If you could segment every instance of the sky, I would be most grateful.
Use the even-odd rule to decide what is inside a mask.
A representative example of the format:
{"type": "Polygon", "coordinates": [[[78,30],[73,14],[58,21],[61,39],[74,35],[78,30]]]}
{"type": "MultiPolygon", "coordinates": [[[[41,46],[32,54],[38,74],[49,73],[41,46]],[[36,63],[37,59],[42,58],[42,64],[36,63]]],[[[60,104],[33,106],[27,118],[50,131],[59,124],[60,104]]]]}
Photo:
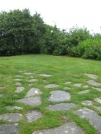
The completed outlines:
{"type": "Polygon", "coordinates": [[[11,10],[18,9],[22,10],[26,8],[30,10],[31,15],[34,15],[35,13],[36,12],[40,14],[46,24],[53,25],[57,25],[58,28],[62,29],[66,29],[67,31],[74,26],[75,27],[77,26],[81,28],[85,27],[92,33],[101,33],[101,0],[0,0],[0,12],[3,11],[7,11],[11,10]]]}

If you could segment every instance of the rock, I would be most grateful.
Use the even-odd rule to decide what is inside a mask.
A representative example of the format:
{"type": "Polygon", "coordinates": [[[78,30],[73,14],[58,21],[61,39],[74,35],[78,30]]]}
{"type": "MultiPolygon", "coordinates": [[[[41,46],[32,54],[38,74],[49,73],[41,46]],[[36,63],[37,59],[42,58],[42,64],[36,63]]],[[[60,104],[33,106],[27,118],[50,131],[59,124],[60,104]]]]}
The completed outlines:
{"type": "Polygon", "coordinates": [[[46,88],[54,88],[60,86],[56,84],[49,84],[44,87],[46,88]]]}
{"type": "Polygon", "coordinates": [[[86,74],[86,73],[84,74],[90,78],[95,79],[99,78],[98,77],[98,76],[94,74],[86,74]]]}
{"type": "Polygon", "coordinates": [[[14,80],[16,81],[21,81],[23,80],[18,78],[16,79],[14,80]]]}
{"type": "Polygon", "coordinates": [[[19,102],[23,103],[27,105],[34,106],[40,105],[41,103],[41,98],[39,97],[27,97],[29,98],[25,98],[17,100],[17,102],[19,102]]]}
{"type": "Polygon", "coordinates": [[[23,85],[19,82],[16,82],[15,84],[16,86],[20,86],[23,85]]]}
{"type": "Polygon", "coordinates": [[[74,108],[75,106],[76,108],[76,104],[72,103],[59,103],[61,104],[49,105],[47,108],[47,109],[55,111],[62,110],[70,110],[74,108]]]}
{"type": "Polygon", "coordinates": [[[93,87],[93,89],[94,89],[101,92],[101,88],[97,88],[93,87]]]}
{"type": "Polygon", "coordinates": [[[78,94],[84,94],[89,92],[91,90],[82,90],[84,91],[79,91],[78,94]]]}
{"type": "Polygon", "coordinates": [[[88,85],[84,85],[83,88],[88,88],[88,85]]]}
{"type": "Polygon", "coordinates": [[[71,88],[69,87],[64,87],[63,90],[71,90],[71,88]]]}
{"type": "Polygon", "coordinates": [[[3,120],[12,122],[16,122],[20,120],[21,120],[22,116],[22,114],[18,113],[7,113],[9,114],[4,114],[0,115],[0,120],[3,120]]]}
{"type": "Polygon", "coordinates": [[[53,91],[49,92],[51,93],[51,95],[48,100],[51,101],[56,102],[61,101],[70,100],[71,97],[70,94],[64,91],[56,90],[57,91],[53,91]]]}
{"type": "Polygon", "coordinates": [[[22,107],[14,106],[7,106],[5,107],[9,110],[13,110],[17,109],[18,110],[22,110],[23,108],[22,107]]]}
{"type": "Polygon", "coordinates": [[[28,72],[23,73],[26,75],[32,75],[34,73],[28,72]]]}
{"type": "Polygon", "coordinates": [[[65,82],[65,84],[70,84],[72,82],[65,82]]]}
{"type": "Polygon", "coordinates": [[[27,120],[29,123],[37,120],[42,117],[42,113],[38,111],[29,111],[26,115],[27,120]]]}
{"type": "Polygon", "coordinates": [[[94,86],[101,86],[101,83],[97,82],[93,80],[89,80],[88,83],[94,86]]]}
{"type": "Polygon", "coordinates": [[[87,108],[83,108],[81,109],[80,109],[75,112],[79,117],[87,119],[91,124],[98,132],[100,134],[101,134],[101,116],[100,116],[94,111],[87,108]]]}
{"type": "Polygon", "coordinates": [[[83,84],[80,83],[77,83],[73,84],[74,86],[79,87],[83,84]]]}
{"type": "Polygon", "coordinates": [[[93,100],[101,104],[101,99],[100,98],[96,98],[93,100]]]}
{"type": "Polygon", "coordinates": [[[0,97],[3,97],[4,95],[5,94],[0,94],[0,97]]]}
{"type": "Polygon", "coordinates": [[[24,89],[24,87],[17,87],[16,91],[15,92],[15,93],[19,93],[23,91],[24,89]]]}
{"type": "Polygon", "coordinates": [[[39,74],[39,76],[48,77],[52,76],[53,75],[45,74],[39,74]]]}
{"type": "Polygon", "coordinates": [[[0,124],[0,134],[18,134],[18,130],[19,126],[18,123],[14,123],[16,124],[0,124]]]}
{"type": "Polygon", "coordinates": [[[25,97],[28,97],[32,96],[39,95],[43,92],[39,91],[41,90],[37,88],[31,88],[27,93],[25,97]]]}
{"type": "Polygon", "coordinates": [[[59,127],[49,129],[43,130],[35,131],[31,134],[84,134],[83,130],[79,127],[77,126],[76,125],[73,121],[72,123],[67,123],[59,127]]]}
{"type": "Polygon", "coordinates": [[[30,83],[38,81],[38,79],[30,79],[29,81],[30,83]]]}
{"type": "Polygon", "coordinates": [[[101,106],[96,107],[98,106],[94,106],[94,108],[95,108],[99,111],[101,112],[101,106]]]}
{"type": "Polygon", "coordinates": [[[82,102],[83,105],[88,106],[93,105],[93,102],[88,100],[86,100],[82,102]]]}

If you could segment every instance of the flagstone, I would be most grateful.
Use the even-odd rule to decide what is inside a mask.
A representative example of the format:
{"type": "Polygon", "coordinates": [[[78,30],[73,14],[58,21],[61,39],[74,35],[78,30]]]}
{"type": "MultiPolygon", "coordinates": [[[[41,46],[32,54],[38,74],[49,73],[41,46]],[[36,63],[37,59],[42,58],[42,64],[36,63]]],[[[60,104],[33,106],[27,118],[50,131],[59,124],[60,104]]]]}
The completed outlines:
{"type": "Polygon", "coordinates": [[[34,73],[28,72],[23,73],[26,75],[32,75],[34,73]]]}
{"type": "Polygon", "coordinates": [[[70,84],[72,82],[67,81],[69,82],[65,82],[65,84],[70,84]]]}
{"type": "Polygon", "coordinates": [[[101,88],[97,88],[93,87],[93,89],[94,89],[101,92],[101,88]]]}
{"type": "Polygon", "coordinates": [[[99,78],[98,77],[98,75],[93,74],[89,74],[86,73],[84,74],[90,78],[95,79],[99,78]]]}
{"type": "Polygon", "coordinates": [[[85,107],[85,108],[80,109],[75,112],[75,115],[76,113],[79,117],[87,119],[91,124],[98,132],[100,134],[101,134],[101,116],[99,116],[96,112],[85,107]]]}
{"type": "Polygon", "coordinates": [[[54,128],[41,130],[35,131],[31,134],[84,134],[84,132],[81,128],[76,125],[76,123],[72,122],[71,123],[67,123],[61,126],[54,128]]]}
{"type": "Polygon", "coordinates": [[[101,98],[96,98],[93,100],[101,104],[101,98]]]}
{"type": "Polygon", "coordinates": [[[29,122],[29,123],[37,120],[42,117],[42,113],[38,111],[34,110],[35,111],[30,111],[26,114],[27,122],[29,122]]]}
{"type": "Polygon", "coordinates": [[[22,79],[16,78],[15,81],[22,81],[22,79]]]}
{"type": "Polygon", "coordinates": [[[0,115],[0,120],[3,120],[11,122],[16,122],[22,119],[22,114],[18,113],[6,113],[8,114],[4,114],[0,115]]]}
{"type": "Polygon", "coordinates": [[[25,97],[28,97],[32,96],[39,95],[43,92],[39,91],[41,90],[37,88],[31,88],[27,93],[25,97]]]}
{"type": "Polygon", "coordinates": [[[15,84],[16,86],[20,86],[23,85],[19,82],[16,82],[15,84]]]}
{"type": "Polygon", "coordinates": [[[93,105],[93,102],[89,100],[86,100],[82,102],[83,105],[88,106],[93,105]]]}
{"type": "Polygon", "coordinates": [[[30,83],[38,81],[38,79],[30,79],[29,81],[30,83]]]}
{"type": "Polygon", "coordinates": [[[97,82],[93,80],[89,80],[88,83],[94,86],[101,86],[101,83],[97,82]]]}
{"type": "Polygon", "coordinates": [[[14,92],[18,93],[22,92],[24,89],[24,87],[17,87],[16,91],[14,92]]]}
{"type": "Polygon", "coordinates": [[[4,95],[5,94],[0,94],[0,97],[3,97],[4,95]]]}
{"type": "Polygon", "coordinates": [[[84,85],[83,88],[88,88],[88,85],[84,85]]]}
{"type": "Polygon", "coordinates": [[[53,111],[66,110],[70,110],[74,108],[75,106],[76,108],[76,104],[72,103],[59,103],[61,104],[50,105],[46,108],[53,111]]]}
{"type": "Polygon", "coordinates": [[[19,124],[17,123],[13,123],[15,124],[0,124],[0,134],[18,134],[19,124]]]}
{"type": "Polygon", "coordinates": [[[97,110],[101,112],[101,106],[95,106],[93,107],[97,109],[97,110]]]}
{"type": "Polygon", "coordinates": [[[56,91],[52,91],[50,92],[51,96],[47,99],[50,101],[56,102],[55,101],[57,102],[60,101],[70,100],[71,97],[69,93],[64,91],[58,90],[54,90],[56,91]]]}
{"type": "Polygon", "coordinates": [[[19,102],[23,103],[27,105],[34,106],[40,105],[41,103],[41,99],[38,95],[37,97],[30,97],[17,100],[17,102],[19,102]]]}
{"type": "Polygon", "coordinates": [[[82,90],[84,91],[79,91],[78,94],[84,94],[90,92],[90,90],[82,90]]]}
{"type": "Polygon", "coordinates": [[[46,87],[44,88],[54,88],[60,86],[56,84],[49,84],[44,86],[46,87]]]}
{"type": "Polygon", "coordinates": [[[22,107],[14,106],[7,106],[5,107],[9,110],[13,110],[17,109],[18,110],[22,110],[23,108],[22,107]]]}
{"type": "Polygon", "coordinates": [[[74,86],[79,87],[83,84],[80,83],[77,83],[73,84],[74,86]]]}
{"type": "Polygon", "coordinates": [[[71,88],[69,87],[64,87],[63,90],[71,90],[71,88]]]}
{"type": "Polygon", "coordinates": [[[49,77],[53,75],[47,74],[39,74],[39,76],[49,77]]]}

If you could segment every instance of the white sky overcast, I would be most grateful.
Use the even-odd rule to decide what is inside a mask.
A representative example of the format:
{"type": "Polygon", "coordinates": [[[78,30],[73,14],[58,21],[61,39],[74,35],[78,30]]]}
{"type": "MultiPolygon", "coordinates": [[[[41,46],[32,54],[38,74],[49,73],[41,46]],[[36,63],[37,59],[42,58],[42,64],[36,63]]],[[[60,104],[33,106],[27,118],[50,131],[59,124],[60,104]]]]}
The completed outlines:
{"type": "Polygon", "coordinates": [[[0,12],[3,11],[7,11],[16,9],[20,9],[21,10],[27,8],[29,9],[32,15],[37,11],[41,16],[46,24],[52,25],[56,24],[58,28],[63,29],[67,29],[67,30],[71,28],[77,24],[78,27],[82,27],[83,28],[84,26],[88,28],[87,29],[91,31],[93,30],[94,33],[101,33],[101,0],[0,0],[0,12]]]}

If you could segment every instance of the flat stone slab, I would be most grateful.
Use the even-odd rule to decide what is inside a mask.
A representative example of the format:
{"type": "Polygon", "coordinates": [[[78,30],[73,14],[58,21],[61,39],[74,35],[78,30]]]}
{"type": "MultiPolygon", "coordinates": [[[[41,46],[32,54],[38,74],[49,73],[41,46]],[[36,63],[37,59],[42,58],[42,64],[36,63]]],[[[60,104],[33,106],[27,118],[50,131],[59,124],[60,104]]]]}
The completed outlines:
{"type": "Polygon", "coordinates": [[[94,89],[101,92],[101,88],[97,88],[93,87],[93,89],[94,89]]]}
{"type": "Polygon", "coordinates": [[[29,81],[30,83],[38,81],[38,79],[30,79],[29,81]]]}
{"type": "Polygon", "coordinates": [[[88,88],[88,85],[84,85],[83,88],[88,88]]]}
{"type": "Polygon", "coordinates": [[[99,111],[101,112],[101,106],[96,107],[95,105],[94,109],[95,108],[99,111]]]}
{"type": "Polygon", "coordinates": [[[20,86],[23,85],[19,82],[16,82],[15,84],[16,86],[20,86]]]}
{"type": "Polygon", "coordinates": [[[18,110],[22,110],[23,108],[22,107],[14,106],[7,106],[5,107],[9,110],[13,110],[17,109],[18,110]]]}
{"type": "Polygon", "coordinates": [[[17,81],[22,81],[22,79],[16,78],[16,79],[13,80],[17,81]]]}
{"type": "Polygon", "coordinates": [[[52,76],[53,75],[47,74],[39,74],[39,76],[48,77],[52,76]]]}
{"type": "Polygon", "coordinates": [[[44,88],[54,88],[60,86],[56,84],[49,84],[44,86],[46,87],[44,88]]]}
{"type": "Polygon", "coordinates": [[[83,105],[88,106],[93,105],[93,102],[88,100],[86,100],[82,102],[83,105]]]}
{"type": "Polygon", "coordinates": [[[34,73],[28,72],[23,73],[26,75],[32,75],[34,73]]]}
{"type": "Polygon", "coordinates": [[[77,87],[81,87],[82,84],[80,83],[74,83],[76,84],[72,84],[77,87]]]}
{"type": "Polygon", "coordinates": [[[63,90],[71,90],[71,88],[69,87],[64,87],[63,90]]]}
{"type": "Polygon", "coordinates": [[[3,120],[11,122],[16,122],[20,120],[21,120],[22,116],[22,114],[18,113],[11,113],[7,114],[4,114],[0,115],[0,120],[3,120]]]}
{"type": "Polygon", "coordinates": [[[20,93],[21,92],[26,88],[22,87],[17,87],[16,91],[14,92],[16,93],[20,93]]]}
{"type": "Polygon", "coordinates": [[[41,90],[37,88],[31,88],[27,93],[25,97],[28,97],[32,96],[39,95],[43,92],[39,91],[41,90]]]}
{"type": "Polygon", "coordinates": [[[71,100],[69,99],[71,98],[70,94],[64,91],[56,90],[57,91],[53,91],[49,92],[51,93],[51,96],[47,99],[50,101],[56,102],[61,101],[71,100]]]}
{"type": "Polygon", "coordinates": [[[89,80],[88,83],[94,86],[101,86],[101,83],[97,82],[94,80],[89,80]]]}
{"type": "Polygon", "coordinates": [[[101,104],[101,98],[96,98],[93,100],[101,104]]]}
{"type": "Polygon", "coordinates": [[[65,84],[70,84],[72,82],[65,82],[65,84]]]}
{"type": "Polygon", "coordinates": [[[90,90],[85,90],[78,92],[78,94],[84,94],[90,92],[90,90]]]}
{"type": "Polygon", "coordinates": [[[75,112],[79,117],[87,119],[91,124],[98,132],[100,134],[101,134],[101,116],[99,116],[96,112],[85,107],[85,108],[80,109],[75,112]]]}
{"type": "Polygon", "coordinates": [[[0,97],[3,97],[4,95],[5,94],[0,94],[0,97]]]}
{"type": "Polygon", "coordinates": [[[27,105],[34,106],[40,105],[41,103],[41,98],[39,97],[27,97],[29,98],[20,99],[16,101],[19,102],[23,103],[27,105]]]}
{"type": "Polygon", "coordinates": [[[26,114],[27,122],[29,123],[37,120],[42,117],[42,113],[38,111],[30,111],[26,114]]]}
{"type": "Polygon", "coordinates": [[[95,79],[99,78],[98,77],[98,75],[93,74],[89,74],[86,73],[84,74],[90,78],[95,79]]]}
{"type": "Polygon", "coordinates": [[[18,130],[19,126],[18,123],[14,123],[16,124],[0,124],[0,134],[18,134],[18,130]]]}
{"type": "Polygon", "coordinates": [[[59,103],[61,104],[49,105],[47,108],[47,109],[55,111],[62,110],[70,110],[74,108],[75,106],[76,108],[76,104],[72,103],[59,103]]]}
{"type": "Polygon", "coordinates": [[[43,130],[35,131],[31,134],[84,134],[83,130],[79,127],[73,122],[71,123],[67,123],[61,126],[56,128],[49,129],[43,130]]]}

